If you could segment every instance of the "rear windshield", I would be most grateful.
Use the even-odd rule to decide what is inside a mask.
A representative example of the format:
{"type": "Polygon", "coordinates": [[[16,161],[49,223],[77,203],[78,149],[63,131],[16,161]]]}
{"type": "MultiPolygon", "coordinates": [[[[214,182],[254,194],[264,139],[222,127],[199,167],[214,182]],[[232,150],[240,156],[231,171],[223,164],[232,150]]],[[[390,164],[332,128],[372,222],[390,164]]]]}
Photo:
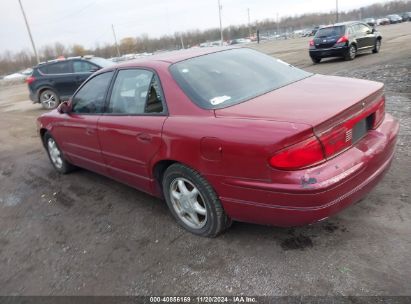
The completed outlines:
{"type": "Polygon", "coordinates": [[[237,104],[300,80],[312,75],[312,74],[294,67],[282,61],[256,51],[244,48],[217,52],[193,58],[173,64],[170,68],[171,73],[178,84],[191,100],[201,107],[207,109],[215,109],[222,108],[237,104]]]}
{"type": "Polygon", "coordinates": [[[335,36],[340,36],[344,35],[345,31],[345,27],[343,26],[335,26],[331,27],[328,27],[319,29],[316,34],[315,37],[320,37],[318,38],[335,36]]]}

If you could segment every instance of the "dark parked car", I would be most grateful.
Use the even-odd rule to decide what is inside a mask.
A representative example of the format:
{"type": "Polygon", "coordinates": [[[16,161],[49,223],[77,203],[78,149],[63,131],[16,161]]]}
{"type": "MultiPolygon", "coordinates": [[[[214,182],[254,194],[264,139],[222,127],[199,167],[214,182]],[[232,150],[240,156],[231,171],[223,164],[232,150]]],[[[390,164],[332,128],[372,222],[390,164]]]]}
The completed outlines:
{"type": "Polygon", "coordinates": [[[33,72],[31,76],[26,79],[30,94],[30,99],[35,103],[40,103],[46,109],[54,109],[64,100],[68,100],[80,85],[94,72],[102,68],[114,65],[114,63],[102,58],[89,56],[91,57],[81,57],[57,60],[55,60],[40,64],[33,68],[33,72]]]}
{"type": "Polygon", "coordinates": [[[400,23],[402,22],[402,18],[399,15],[395,14],[390,14],[392,15],[388,15],[387,18],[388,18],[390,23],[393,24],[400,23]]]}
{"type": "Polygon", "coordinates": [[[70,101],[62,103],[58,109],[42,115],[38,120],[39,134],[53,166],[59,173],[67,173],[76,165],[110,177],[148,193],[165,199],[173,216],[186,229],[201,236],[215,236],[229,226],[232,220],[284,226],[303,225],[327,218],[362,198],[377,184],[389,167],[393,158],[399,125],[391,115],[385,113],[385,101],[382,83],[364,80],[311,74],[269,56],[250,49],[200,48],[153,56],[102,70],[93,75],[79,88],[70,101]]]}
{"type": "Polygon", "coordinates": [[[411,21],[411,12],[406,12],[401,15],[402,19],[403,22],[410,21],[411,21]]]}
{"type": "Polygon", "coordinates": [[[357,54],[370,51],[377,54],[380,50],[382,37],[380,33],[366,24],[361,22],[346,22],[344,23],[340,23],[319,29],[314,37],[309,44],[309,55],[314,63],[319,63],[322,58],[333,57],[342,57],[346,60],[353,60],[357,54]]]}

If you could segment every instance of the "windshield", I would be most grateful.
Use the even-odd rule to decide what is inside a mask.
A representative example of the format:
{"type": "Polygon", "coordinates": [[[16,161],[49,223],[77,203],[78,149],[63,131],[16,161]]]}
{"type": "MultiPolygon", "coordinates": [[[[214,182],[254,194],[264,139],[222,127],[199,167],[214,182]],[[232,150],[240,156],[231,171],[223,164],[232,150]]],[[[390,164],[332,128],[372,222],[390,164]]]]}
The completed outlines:
{"type": "Polygon", "coordinates": [[[340,36],[344,35],[345,30],[344,26],[334,26],[332,27],[328,27],[319,29],[315,36],[316,37],[318,38],[336,36],[340,36]]]}
{"type": "Polygon", "coordinates": [[[97,57],[92,57],[92,58],[88,60],[98,65],[103,68],[109,67],[115,64],[115,63],[109,60],[103,58],[97,57]]]}
{"type": "Polygon", "coordinates": [[[170,68],[171,73],[178,84],[191,100],[201,107],[208,109],[215,109],[227,107],[253,98],[302,79],[311,76],[312,74],[294,67],[282,61],[256,51],[244,48],[217,52],[193,58],[173,64],[170,68]]]}

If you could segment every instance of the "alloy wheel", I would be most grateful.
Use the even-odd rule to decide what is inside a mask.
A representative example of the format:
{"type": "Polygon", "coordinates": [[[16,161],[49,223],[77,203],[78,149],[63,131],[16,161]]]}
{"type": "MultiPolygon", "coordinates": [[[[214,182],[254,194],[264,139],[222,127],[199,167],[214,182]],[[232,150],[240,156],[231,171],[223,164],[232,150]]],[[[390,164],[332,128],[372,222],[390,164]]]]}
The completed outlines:
{"type": "Polygon", "coordinates": [[[350,54],[350,58],[353,59],[355,58],[356,54],[356,49],[354,45],[351,45],[349,50],[350,54]]]}
{"type": "Polygon", "coordinates": [[[57,96],[53,93],[49,91],[47,91],[41,95],[41,102],[45,109],[54,109],[58,104],[57,96]]]}
{"type": "Polygon", "coordinates": [[[63,161],[61,153],[56,143],[53,138],[49,138],[47,142],[48,152],[49,152],[50,158],[54,166],[56,166],[56,168],[61,169],[63,165],[63,161]]]}
{"type": "Polygon", "coordinates": [[[379,51],[381,46],[381,42],[382,41],[378,40],[377,39],[375,48],[378,53],[379,51]]]}
{"type": "Polygon", "coordinates": [[[201,229],[206,225],[207,221],[207,210],[205,206],[204,199],[203,197],[195,185],[187,179],[181,177],[173,180],[170,186],[170,199],[173,207],[178,217],[188,226],[195,229],[201,229]]]}

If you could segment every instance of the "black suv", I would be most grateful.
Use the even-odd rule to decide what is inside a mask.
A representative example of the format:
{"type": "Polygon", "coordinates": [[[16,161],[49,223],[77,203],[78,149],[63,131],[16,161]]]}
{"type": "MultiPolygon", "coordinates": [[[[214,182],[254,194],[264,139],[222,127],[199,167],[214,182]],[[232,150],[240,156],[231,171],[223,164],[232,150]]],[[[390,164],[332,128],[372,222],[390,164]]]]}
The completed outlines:
{"type": "Polygon", "coordinates": [[[73,57],[66,59],[48,61],[48,62],[39,64],[38,66],[34,67],[32,75],[26,79],[29,88],[30,98],[34,103],[41,103],[44,109],[53,109],[57,107],[61,101],[68,100],[81,84],[94,72],[100,69],[115,64],[112,62],[103,58],[88,56],[86,57],[73,57]]]}
{"type": "Polygon", "coordinates": [[[309,51],[309,55],[314,63],[319,63],[322,58],[333,57],[342,57],[346,60],[353,60],[357,54],[370,51],[373,53],[379,53],[382,38],[380,33],[363,22],[344,22],[325,27],[319,29],[314,37],[310,42],[309,51]]]}

